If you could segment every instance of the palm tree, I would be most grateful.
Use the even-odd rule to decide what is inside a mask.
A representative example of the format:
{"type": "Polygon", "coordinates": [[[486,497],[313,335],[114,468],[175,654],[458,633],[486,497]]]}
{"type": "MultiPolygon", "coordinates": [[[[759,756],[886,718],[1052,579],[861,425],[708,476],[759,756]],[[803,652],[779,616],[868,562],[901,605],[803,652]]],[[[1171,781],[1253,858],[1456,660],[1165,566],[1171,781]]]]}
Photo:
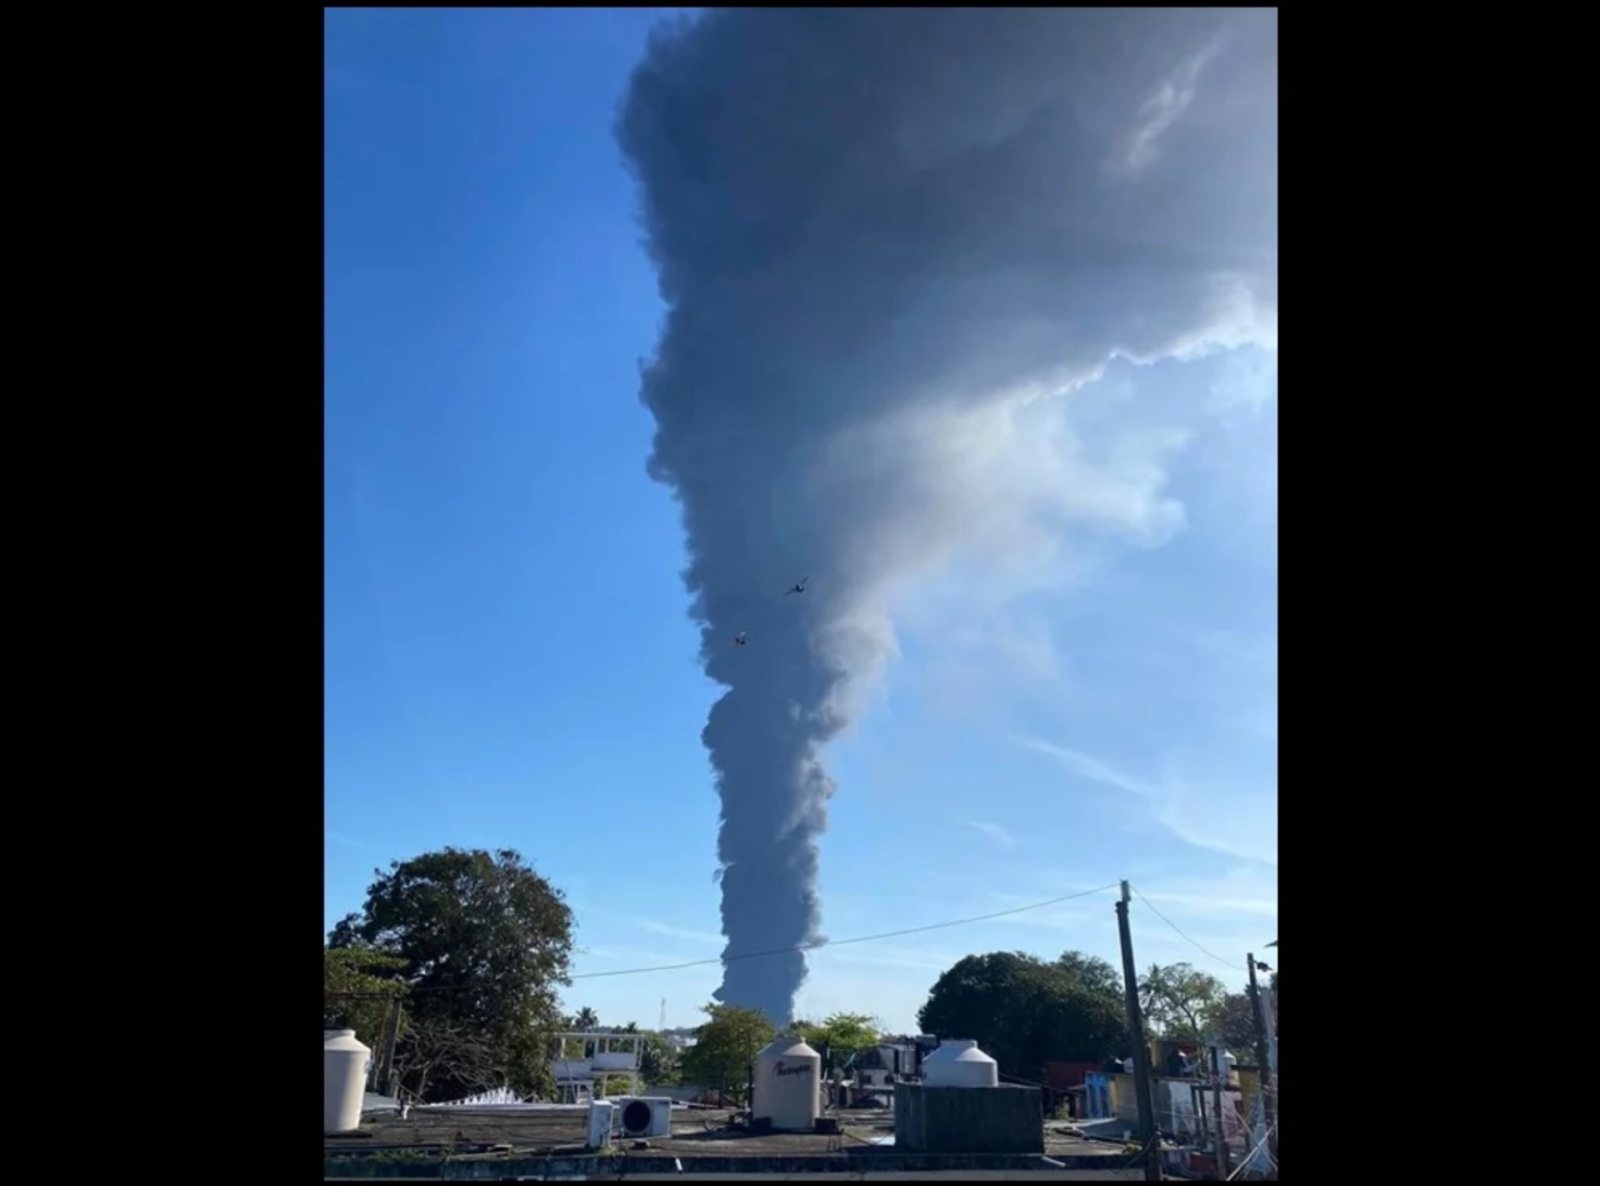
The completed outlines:
{"type": "Polygon", "coordinates": [[[582,1007],[574,1017],[572,1021],[573,1028],[580,1031],[590,1031],[598,1028],[598,1016],[590,1007],[582,1007]]]}

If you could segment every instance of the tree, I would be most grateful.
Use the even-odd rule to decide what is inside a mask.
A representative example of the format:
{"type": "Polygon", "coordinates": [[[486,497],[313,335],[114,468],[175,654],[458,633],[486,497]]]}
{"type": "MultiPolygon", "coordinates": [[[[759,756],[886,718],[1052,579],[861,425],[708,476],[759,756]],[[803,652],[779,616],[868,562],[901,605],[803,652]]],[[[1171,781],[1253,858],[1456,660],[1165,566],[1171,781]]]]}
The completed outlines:
{"type": "Polygon", "coordinates": [[[826,1045],[836,1065],[841,1065],[846,1058],[862,1050],[879,1045],[882,1041],[881,1028],[873,1017],[865,1014],[838,1012],[828,1016],[821,1023],[797,1021],[790,1030],[819,1051],[826,1045]]]}
{"type": "Polygon", "coordinates": [[[1057,1060],[1099,1061],[1121,1052],[1126,1043],[1125,1008],[1117,975],[1105,962],[1074,952],[1048,963],[1026,953],[1000,953],[965,957],[941,975],[917,1017],[923,1031],[945,1037],[973,1039],[998,1062],[1001,1072],[1014,1078],[1042,1080],[1046,1063],[1057,1060]]]}
{"type": "Polygon", "coordinates": [[[1055,961],[1055,965],[1067,973],[1086,991],[1121,999],[1123,990],[1121,975],[1104,959],[1078,952],[1065,952],[1055,961]]]}
{"type": "Polygon", "coordinates": [[[594,1031],[599,1025],[598,1015],[590,1007],[583,1007],[570,1019],[571,1028],[578,1031],[594,1031]]]}
{"type": "Polygon", "coordinates": [[[407,1013],[410,1024],[399,1040],[408,1049],[395,1060],[411,1069],[401,1084],[415,1095],[449,1099],[484,1089],[485,1074],[525,1096],[548,1093],[552,1086],[544,1049],[546,1036],[561,1026],[554,992],[565,983],[572,949],[572,914],[561,893],[530,868],[515,850],[484,851],[447,848],[377,870],[362,911],[342,919],[328,938],[330,948],[371,947],[399,961],[398,972],[409,988],[407,1013]],[[462,1041],[479,1053],[446,1059],[427,1043],[462,1041]],[[474,1062],[483,1051],[491,1052],[487,1067],[474,1062]]]}
{"type": "Polygon", "coordinates": [[[1215,1033],[1220,1037],[1224,1047],[1246,1061],[1253,1061],[1254,1039],[1255,1030],[1252,1004],[1247,993],[1227,993],[1208,1012],[1205,1019],[1205,1029],[1215,1033]]]}
{"type": "Polygon", "coordinates": [[[640,1049],[640,1075],[646,1084],[663,1085],[675,1083],[678,1079],[678,1069],[675,1049],[662,1034],[645,1031],[640,1049]]]}
{"type": "Polygon", "coordinates": [[[761,1010],[722,1004],[710,1004],[702,1008],[710,1019],[696,1030],[696,1043],[683,1054],[680,1073],[686,1081],[714,1089],[724,1089],[729,1096],[742,1100],[745,1093],[747,1070],[761,1049],[773,1040],[776,1032],[761,1010]]]}
{"type": "Polygon", "coordinates": [[[325,1007],[324,1029],[353,1029],[358,1039],[376,1051],[384,1038],[396,999],[404,995],[407,986],[395,976],[404,966],[404,961],[364,945],[336,949],[324,948],[325,1007]]]}
{"type": "Polygon", "coordinates": [[[395,1071],[404,1091],[416,1098],[427,1100],[431,1090],[436,1098],[463,1098],[499,1087],[507,1081],[503,1061],[495,1045],[480,1027],[456,1023],[446,1016],[414,1017],[405,1013],[395,1055],[395,1071]]]}
{"type": "Polygon", "coordinates": [[[1226,994],[1225,988],[1217,978],[1185,962],[1166,966],[1152,965],[1139,987],[1143,1012],[1153,1028],[1164,1036],[1197,1042],[1203,1037],[1206,1018],[1219,1007],[1226,994]]]}

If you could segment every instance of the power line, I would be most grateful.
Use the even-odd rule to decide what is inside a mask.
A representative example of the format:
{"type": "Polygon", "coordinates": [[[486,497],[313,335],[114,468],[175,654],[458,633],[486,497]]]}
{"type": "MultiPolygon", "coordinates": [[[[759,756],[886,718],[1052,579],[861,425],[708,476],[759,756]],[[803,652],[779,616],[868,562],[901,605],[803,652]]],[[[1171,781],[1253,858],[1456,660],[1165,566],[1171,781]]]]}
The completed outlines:
{"type": "Polygon", "coordinates": [[[578,974],[569,978],[575,980],[649,973],[720,964],[740,960],[876,941],[990,920],[1043,908],[1117,888],[1117,882],[1096,888],[1023,906],[972,917],[841,940],[822,940],[807,944],[709,958],[672,964],[578,974]]]}
{"type": "MultiPolygon", "coordinates": [[[[650,973],[721,964],[732,961],[870,942],[986,921],[1032,911],[1116,889],[1118,883],[1110,883],[1096,888],[1005,910],[932,924],[840,940],[823,940],[807,944],[702,959],[671,964],[576,974],[567,979],[576,980],[650,973]]],[[[324,993],[327,997],[347,998],[386,998],[405,993],[406,987],[384,992],[353,991],[324,993]]],[[[471,992],[475,987],[468,985],[418,986],[410,988],[409,992],[471,992]]]]}
{"type": "Polygon", "coordinates": [[[1180,936],[1204,954],[1217,962],[1236,970],[1245,971],[1243,967],[1222,958],[1200,944],[1158,910],[1139,890],[1136,885],[1132,887],[1134,894],[1162,921],[1172,929],[1180,936]]]}

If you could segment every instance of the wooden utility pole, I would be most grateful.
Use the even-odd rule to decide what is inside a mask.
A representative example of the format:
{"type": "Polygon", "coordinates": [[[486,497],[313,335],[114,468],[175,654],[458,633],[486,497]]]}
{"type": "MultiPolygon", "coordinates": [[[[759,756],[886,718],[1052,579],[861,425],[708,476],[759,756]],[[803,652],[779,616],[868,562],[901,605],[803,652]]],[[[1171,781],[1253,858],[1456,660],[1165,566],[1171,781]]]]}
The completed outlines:
{"type": "Polygon", "coordinates": [[[1130,1033],[1134,1045],[1135,1083],[1144,1176],[1146,1181],[1161,1181],[1161,1171],[1159,1141],[1151,1087],[1151,1071],[1138,994],[1137,976],[1128,915],[1130,894],[1129,884],[1125,879],[1121,884],[1121,896],[1116,905],[1125,987],[1125,995],[1130,1033]]]}
{"type": "Polygon", "coordinates": [[[394,1066],[397,1042],[402,1022],[403,1004],[402,999],[396,998],[394,1002],[393,1019],[387,1037],[385,1053],[386,1090],[384,1094],[390,1098],[397,1098],[397,1085],[394,1066]]]}
{"type": "Polygon", "coordinates": [[[1267,1033],[1256,974],[1256,964],[1252,953],[1247,953],[1247,963],[1256,1055],[1259,1066],[1262,1118],[1267,1134],[1268,1150],[1275,1176],[1278,1155],[1275,1110],[1272,1095],[1275,1085],[1275,1076],[1270,1065],[1267,1033]]]}
{"type": "Polygon", "coordinates": [[[395,1003],[391,1000],[385,1008],[384,1018],[371,1050],[370,1067],[366,1083],[365,1090],[370,1093],[378,1093],[382,1084],[383,1060],[383,1052],[382,1048],[390,1023],[390,1019],[395,1003]]]}
{"type": "Polygon", "coordinates": [[[1229,1166],[1228,1149],[1224,1116],[1224,1082],[1226,1075],[1220,1036],[1213,1035],[1215,1040],[1211,1047],[1213,1082],[1213,1101],[1217,1128],[1216,1149],[1217,1167],[1221,1178],[1225,1181],[1229,1178],[1229,1166]]]}

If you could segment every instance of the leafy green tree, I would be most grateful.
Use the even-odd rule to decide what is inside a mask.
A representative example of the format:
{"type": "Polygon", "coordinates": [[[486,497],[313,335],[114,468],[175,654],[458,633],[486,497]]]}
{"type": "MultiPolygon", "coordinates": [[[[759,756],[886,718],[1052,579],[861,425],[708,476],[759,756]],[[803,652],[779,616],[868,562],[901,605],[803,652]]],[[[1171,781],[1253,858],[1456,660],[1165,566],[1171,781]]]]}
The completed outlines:
{"type": "Polygon", "coordinates": [[[647,1084],[666,1085],[677,1083],[679,1078],[677,1054],[675,1048],[662,1034],[654,1032],[644,1032],[640,1050],[640,1076],[647,1084]]]}
{"type": "Polygon", "coordinates": [[[1079,952],[1068,951],[1062,954],[1055,962],[1055,966],[1067,973],[1084,991],[1120,999],[1123,991],[1121,974],[1104,959],[1079,952]]]}
{"type": "Polygon", "coordinates": [[[1100,1060],[1120,1053],[1126,1042],[1125,1009],[1116,973],[1103,961],[1071,952],[1051,963],[1026,953],[999,953],[965,957],[941,975],[917,1017],[922,1031],[944,1037],[973,1039],[996,1060],[1002,1073],[1019,1079],[1040,1080],[1048,1062],[1058,1060],[1100,1060]]]}
{"type": "Polygon", "coordinates": [[[358,1039],[377,1051],[384,1038],[396,999],[405,995],[406,985],[396,975],[404,966],[404,961],[365,945],[324,949],[325,1010],[324,1029],[353,1029],[358,1039]]]}
{"type": "Polygon", "coordinates": [[[1247,993],[1227,993],[1204,1017],[1204,1030],[1216,1033],[1222,1040],[1224,1047],[1245,1061],[1253,1061],[1254,1037],[1254,1021],[1251,1001],[1247,993]]]}
{"type": "Polygon", "coordinates": [[[870,1015],[837,1011],[820,1022],[797,1021],[791,1028],[792,1032],[820,1052],[825,1044],[837,1066],[852,1054],[882,1044],[881,1025],[870,1015]]]}
{"type": "Polygon", "coordinates": [[[572,914],[561,893],[530,868],[515,850],[484,851],[446,848],[377,870],[362,911],[342,919],[329,937],[329,948],[371,947],[400,961],[399,973],[409,987],[407,1014],[409,1023],[396,1064],[412,1067],[410,1082],[402,1070],[402,1087],[425,1099],[452,1098],[491,1086],[506,1085],[525,1096],[549,1093],[552,1088],[544,1047],[548,1034],[561,1027],[555,990],[566,983],[572,947],[572,914]],[[460,1045],[460,1057],[420,1049],[425,1037],[436,1046],[460,1045]],[[416,1067],[428,1064],[424,1094],[416,1067]]]}
{"type": "Polygon", "coordinates": [[[724,1088],[729,1096],[744,1101],[748,1069],[761,1049],[773,1040],[776,1032],[761,1010],[722,1004],[710,1004],[702,1008],[709,1020],[697,1029],[695,1044],[684,1053],[680,1063],[683,1080],[715,1090],[724,1088]]]}
{"type": "Polygon", "coordinates": [[[1221,1004],[1226,994],[1225,988],[1217,978],[1185,962],[1167,966],[1152,965],[1139,985],[1142,1009],[1152,1029],[1164,1036],[1198,1042],[1203,1036],[1206,1020],[1221,1004]]]}
{"type": "Polygon", "coordinates": [[[593,1031],[599,1026],[599,1019],[594,1010],[588,1007],[582,1007],[570,1020],[571,1029],[582,1031],[593,1031]]]}

